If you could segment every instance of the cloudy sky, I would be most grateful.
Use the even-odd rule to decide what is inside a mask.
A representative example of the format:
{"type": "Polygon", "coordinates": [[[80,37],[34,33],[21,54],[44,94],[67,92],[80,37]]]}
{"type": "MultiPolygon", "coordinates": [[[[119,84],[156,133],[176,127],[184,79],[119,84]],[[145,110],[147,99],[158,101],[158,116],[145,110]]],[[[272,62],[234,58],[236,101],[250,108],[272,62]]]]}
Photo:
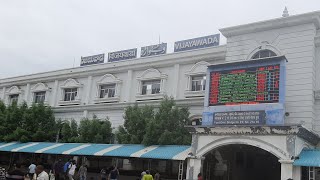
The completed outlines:
{"type": "Polygon", "coordinates": [[[286,5],[291,15],[320,10],[319,0],[215,0],[106,0],[0,0],[0,79],[8,77],[80,66],[80,56],[85,56],[132,48],[144,46],[158,43],[160,35],[161,42],[168,42],[168,53],[172,52],[174,41],[181,40],[218,33],[220,28],[280,17],[286,5]]]}

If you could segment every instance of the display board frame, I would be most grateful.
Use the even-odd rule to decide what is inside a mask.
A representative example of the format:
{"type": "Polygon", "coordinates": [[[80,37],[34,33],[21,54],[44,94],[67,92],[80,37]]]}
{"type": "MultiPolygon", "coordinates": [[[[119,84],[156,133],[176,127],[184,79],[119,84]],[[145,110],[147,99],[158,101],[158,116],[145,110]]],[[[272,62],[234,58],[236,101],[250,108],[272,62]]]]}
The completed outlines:
{"type": "MultiPolygon", "coordinates": [[[[284,117],[285,89],[286,69],[285,64],[287,60],[284,56],[276,56],[278,57],[267,58],[255,60],[243,61],[233,62],[229,63],[212,65],[208,67],[206,78],[209,80],[206,83],[206,89],[204,107],[203,121],[204,121],[203,125],[214,125],[213,119],[214,113],[219,112],[234,112],[257,111],[265,111],[266,115],[266,120],[261,122],[260,124],[251,124],[254,125],[268,124],[275,125],[284,124],[284,117]],[[249,104],[224,105],[209,106],[210,104],[211,78],[210,74],[213,72],[234,70],[239,69],[251,68],[263,66],[269,66],[276,65],[280,65],[279,93],[279,98],[278,102],[267,103],[249,104]],[[279,117],[271,119],[269,118],[275,114],[279,117]]],[[[243,125],[248,125],[247,123],[243,125]]]]}

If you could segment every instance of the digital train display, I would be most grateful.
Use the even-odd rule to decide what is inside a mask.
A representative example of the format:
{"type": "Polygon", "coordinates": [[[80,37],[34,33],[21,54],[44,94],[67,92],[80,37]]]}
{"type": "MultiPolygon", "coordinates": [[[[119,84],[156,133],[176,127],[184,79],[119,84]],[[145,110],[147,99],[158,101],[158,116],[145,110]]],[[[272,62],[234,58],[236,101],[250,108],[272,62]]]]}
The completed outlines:
{"type": "Polygon", "coordinates": [[[274,65],[262,66],[229,70],[217,71],[210,72],[209,106],[230,105],[250,104],[269,103],[279,103],[279,98],[280,64],[276,64],[274,65]]]}

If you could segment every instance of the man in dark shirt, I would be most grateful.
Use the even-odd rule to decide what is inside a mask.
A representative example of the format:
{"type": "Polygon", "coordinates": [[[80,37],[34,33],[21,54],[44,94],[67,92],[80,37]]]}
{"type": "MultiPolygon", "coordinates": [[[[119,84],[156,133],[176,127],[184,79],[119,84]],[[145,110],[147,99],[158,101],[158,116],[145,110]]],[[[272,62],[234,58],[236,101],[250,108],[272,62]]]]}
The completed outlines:
{"type": "Polygon", "coordinates": [[[64,164],[60,158],[54,165],[53,167],[53,171],[55,176],[55,179],[60,180],[58,179],[62,179],[63,175],[63,168],[64,164]]]}
{"type": "Polygon", "coordinates": [[[24,180],[25,173],[21,170],[21,164],[19,163],[17,163],[14,170],[7,173],[9,174],[6,175],[6,179],[9,180],[24,180]]]}

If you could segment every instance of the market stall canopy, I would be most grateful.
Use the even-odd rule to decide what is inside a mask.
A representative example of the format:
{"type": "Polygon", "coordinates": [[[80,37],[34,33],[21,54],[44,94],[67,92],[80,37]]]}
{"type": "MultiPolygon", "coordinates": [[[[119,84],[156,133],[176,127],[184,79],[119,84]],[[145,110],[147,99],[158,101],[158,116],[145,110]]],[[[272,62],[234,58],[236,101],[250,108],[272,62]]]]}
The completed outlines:
{"type": "Polygon", "coordinates": [[[160,159],[167,160],[185,160],[191,151],[191,146],[175,145],[160,145],[146,146],[135,144],[97,144],[75,143],[60,143],[38,142],[18,143],[20,142],[12,142],[10,143],[0,143],[0,151],[7,152],[37,153],[48,154],[76,155],[99,156],[115,157],[132,158],[160,159]]]}
{"type": "Polygon", "coordinates": [[[320,149],[303,149],[298,157],[300,157],[294,161],[293,165],[298,166],[318,167],[320,167],[320,149]]]}

